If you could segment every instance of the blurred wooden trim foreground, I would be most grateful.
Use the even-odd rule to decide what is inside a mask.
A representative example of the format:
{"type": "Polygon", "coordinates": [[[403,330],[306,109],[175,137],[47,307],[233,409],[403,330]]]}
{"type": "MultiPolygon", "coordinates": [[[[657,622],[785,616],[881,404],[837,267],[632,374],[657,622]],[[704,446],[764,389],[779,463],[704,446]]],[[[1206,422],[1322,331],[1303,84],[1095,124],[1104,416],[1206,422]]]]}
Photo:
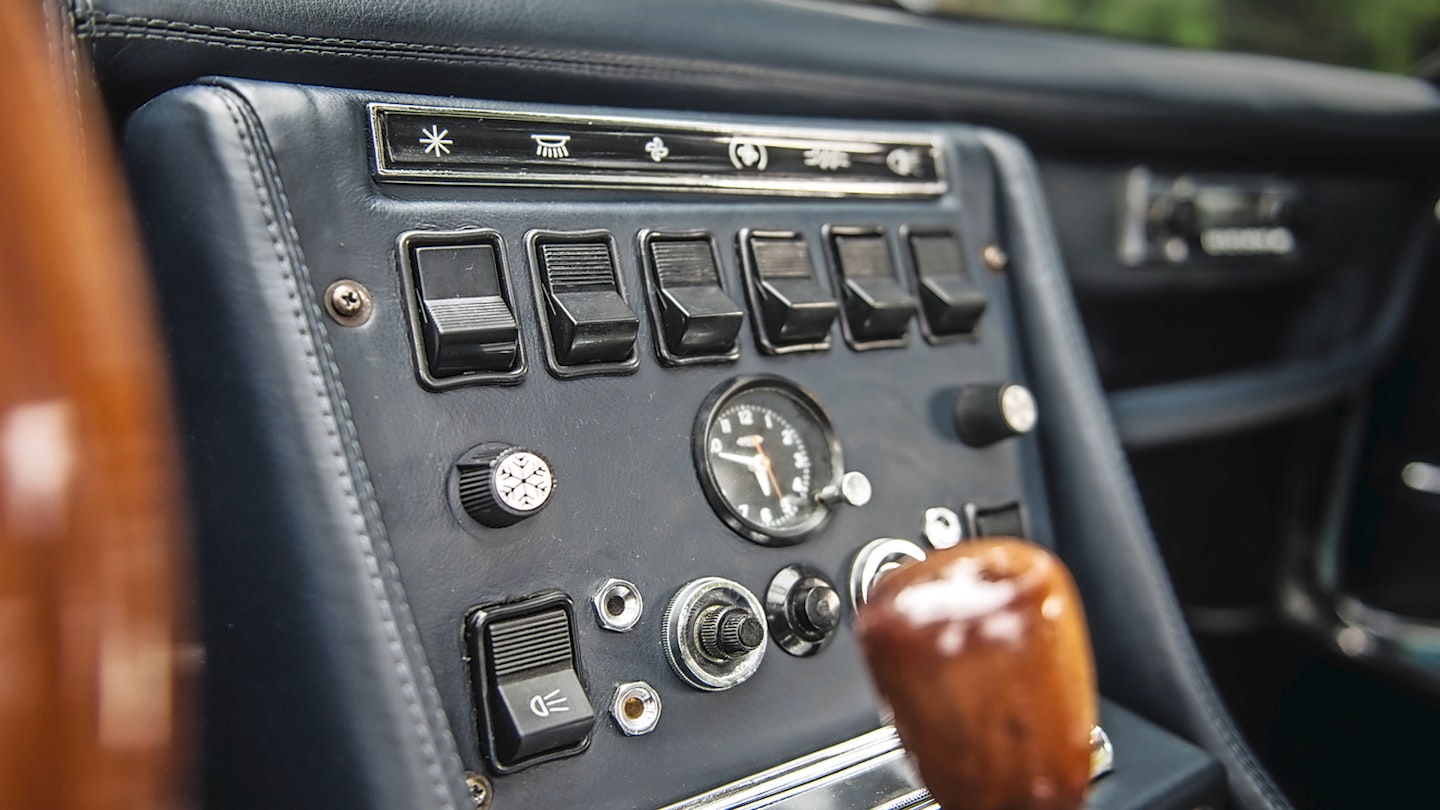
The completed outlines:
{"type": "Polygon", "coordinates": [[[178,736],[176,656],[181,558],[177,465],[168,392],[151,294],[103,115],[88,79],[84,80],[68,31],[43,16],[55,5],[34,0],[0,1],[0,274],[0,808],[163,808],[179,806],[185,777],[178,736]]]}

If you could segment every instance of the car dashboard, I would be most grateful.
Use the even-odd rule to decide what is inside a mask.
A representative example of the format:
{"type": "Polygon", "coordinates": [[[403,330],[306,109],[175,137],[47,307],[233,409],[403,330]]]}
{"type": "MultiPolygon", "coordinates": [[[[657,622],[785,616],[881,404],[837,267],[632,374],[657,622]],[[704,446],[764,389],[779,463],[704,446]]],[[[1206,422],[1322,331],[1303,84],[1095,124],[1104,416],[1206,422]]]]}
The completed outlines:
{"type": "MultiPolygon", "coordinates": [[[[1338,586],[1252,542],[1233,488],[1190,502],[1216,473],[1175,451],[1284,424],[1344,438],[1362,430],[1359,412],[1314,414],[1357,395],[1396,349],[1428,262],[1440,93],[1422,81],[1250,56],[1194,53],[975,24],[920,20],[890,9],[798,2],[265,4],[97,0],[71,10],[113,113],[154,273],[184,437],[204,662],[200,793],[208,806],[802,808],[935,806],[904,755],[863,667],[853,616],[886,570],[974,537],[1014,534],[1057,551],[1085,596],[1114,768],[1093,783],[1091,808],[1285,807],[1286,800],[1241,739],[1202,663],[1181,605],[1268,597],[1283,572],[1294,605],[1326,605],[1338,586]],[[1201,548],[1241,570],[1217,586],[1201,548]],[[1215,523],[1240,523],[1229,541],[1198,537],[1215,523]]],[[[1342,446],[1301,478],[1320,490],[1348,468],[1342,446]]],[[[1324,508],[1306,501],[1264,518],[1324,521],[1324,508]]],[[[1322,553],[1298,539],[1291,556],[1322,553]]]]}

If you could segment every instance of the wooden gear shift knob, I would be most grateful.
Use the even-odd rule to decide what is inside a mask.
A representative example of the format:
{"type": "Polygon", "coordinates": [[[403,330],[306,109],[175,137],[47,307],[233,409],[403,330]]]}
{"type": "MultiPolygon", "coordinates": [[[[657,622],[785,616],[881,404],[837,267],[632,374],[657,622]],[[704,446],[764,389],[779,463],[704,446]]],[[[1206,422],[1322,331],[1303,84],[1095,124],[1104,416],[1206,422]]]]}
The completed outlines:
{"type": "Polygon", "coordinates": [[[1098,719],[1093,657],[1077,588],[1062,562],[1043,547],[1014,538],[970,541],[894,571],[879,583],[858,615],[857,628],[874,681],[893,711],[897,729],[934,798],[948,810],[1075,810],[1083,805],[1091,774],[1091,731],[1098,719]]]}

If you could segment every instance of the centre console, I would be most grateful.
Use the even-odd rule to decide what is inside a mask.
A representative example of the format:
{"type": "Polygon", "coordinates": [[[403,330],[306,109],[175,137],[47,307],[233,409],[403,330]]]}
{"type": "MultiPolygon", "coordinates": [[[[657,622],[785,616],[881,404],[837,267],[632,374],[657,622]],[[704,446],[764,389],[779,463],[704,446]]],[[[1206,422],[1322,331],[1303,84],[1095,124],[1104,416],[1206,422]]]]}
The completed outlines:
{"type": "MultiPolygon", "coordinates": [[[[146,222],[182,394],[196,509],[207,678],[207,796],[267,800],[266,768],[314,768],[318,798],[367,806],[464,805],[511,807],[932,807],[873,695],[851,627],[871,585],[904,561],[983,535],[1017,535],[1066,551],[1053,499],[1073,497],[1041,438],[1075,425],[1047,421],[1058,387],[1035,378],[1040,345],[1024,316],[1018,274],[1037,273],[1035,252],[1017,244],[1013,184],[995,158],[1003,136],[964,126],[749,119],[501,103],[214,79],[161,96],[131,117],[124,144],[146,222]]],[[[1095,807],[1192,807],[1223,802],[1224,773],[1209,753],[1109,701],[1101,716],[1115,748],[1115,771],[1095,784],[1095,807]]]]}

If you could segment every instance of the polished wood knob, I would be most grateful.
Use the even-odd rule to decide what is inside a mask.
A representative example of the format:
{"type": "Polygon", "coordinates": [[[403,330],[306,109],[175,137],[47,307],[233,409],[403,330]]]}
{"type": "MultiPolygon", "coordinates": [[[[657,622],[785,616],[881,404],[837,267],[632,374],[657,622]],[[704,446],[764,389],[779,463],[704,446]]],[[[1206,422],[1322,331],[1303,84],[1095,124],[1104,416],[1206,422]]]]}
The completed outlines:
{"type": "Polygon", "coordinates": [[[950,810],[1075,810],[1083,805],[1091,774],[1091,732],[1096,723],[1098,701],[1091,647],[1077,588],[1063,563],[1043,547],[1011,537],[971,541],[895,570],[878,584],[857,617],[857,628],[875,684],[893,711],[896,728],[936,801],[950,810]]]}

